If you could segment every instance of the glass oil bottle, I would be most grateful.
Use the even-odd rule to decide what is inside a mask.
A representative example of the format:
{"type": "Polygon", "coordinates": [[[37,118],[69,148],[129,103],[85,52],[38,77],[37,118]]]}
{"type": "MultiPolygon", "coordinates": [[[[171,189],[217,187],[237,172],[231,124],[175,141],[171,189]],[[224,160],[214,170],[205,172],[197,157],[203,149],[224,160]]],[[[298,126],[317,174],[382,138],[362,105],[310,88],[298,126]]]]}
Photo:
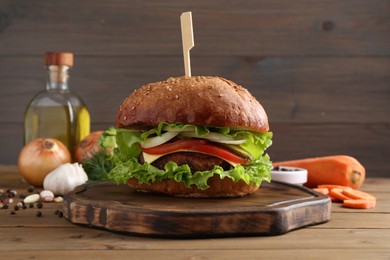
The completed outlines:
{"type": "Polygon", "coordinates": [[[90,133],[90,114],[82,99],[76,94],[70,91],[68,83],[70,69],[73,65],[73,53],[63,52],[51,52],[45,54],[45,64],[47,68],[48,75],[46,89],[37,94],[30,102],[25,112],[24,125],[24,142],[25,144],[33,139],[46,137],[58,139],[67,146],[73,156],[77,143],[90,133]]]}

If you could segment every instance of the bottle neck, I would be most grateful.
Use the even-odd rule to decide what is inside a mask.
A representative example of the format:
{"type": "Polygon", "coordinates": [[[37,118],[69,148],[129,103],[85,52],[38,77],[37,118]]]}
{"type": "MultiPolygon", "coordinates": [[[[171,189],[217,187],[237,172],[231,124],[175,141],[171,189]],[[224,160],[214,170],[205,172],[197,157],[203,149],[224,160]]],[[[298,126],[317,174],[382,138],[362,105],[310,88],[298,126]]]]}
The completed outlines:
{"type": "Polygon", "coordinates": [[[48,91],[53,90],[65,91],[69,91],[68,83],[69,73],[70,67],[66,66],[63,66],[51,65],[47,67],[48,73],[48,77],[47,81],[46,88],[48,91]]]}

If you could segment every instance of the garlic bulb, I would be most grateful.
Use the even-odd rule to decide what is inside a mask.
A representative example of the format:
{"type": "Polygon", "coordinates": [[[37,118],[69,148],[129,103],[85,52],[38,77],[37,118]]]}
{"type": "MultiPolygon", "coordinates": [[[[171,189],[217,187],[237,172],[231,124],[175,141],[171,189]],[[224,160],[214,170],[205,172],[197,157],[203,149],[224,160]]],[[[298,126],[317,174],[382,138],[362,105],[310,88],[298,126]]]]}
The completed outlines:
{"type": "Polygon", "coordinates": [[[51,190],[54,194],[58,195],[62,195],[69,192],[74,190],[78,186],[85,183],[88,179],[88,177],[81,165],[77,163],[71,164],[72,163],[67,163],[61,165],[47,175],[44,180],[43,186],[45,190],[51,190]]]}

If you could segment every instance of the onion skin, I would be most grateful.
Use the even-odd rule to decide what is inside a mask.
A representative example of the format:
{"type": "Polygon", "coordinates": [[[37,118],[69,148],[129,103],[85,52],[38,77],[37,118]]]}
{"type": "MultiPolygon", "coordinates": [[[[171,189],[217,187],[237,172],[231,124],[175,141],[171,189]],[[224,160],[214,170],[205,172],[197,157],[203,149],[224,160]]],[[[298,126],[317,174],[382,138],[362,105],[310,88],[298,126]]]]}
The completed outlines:
{"type": "Polygon", "coordinates": [[[102,149],[99,145],[99,140],[101,136],[103,133],[103,131],[96,131],[92,132],[82,140],[80,142],[76,147],[74,157],[76,162],[81,162],[86,159],[90,158],[96,153],[102,151],[102,149]]]}
{"type": "Polygon", "coordinates": [[[49,138],[38,138],[31,141],[24,146],[20,152],[18,160],[18,167],[21,175],[27,183],[36,187],[42,187],[44,179],[48,174],[62,164],[71,162],[71,155],[69,151],[65,145],[57,139],[49,138]]]}

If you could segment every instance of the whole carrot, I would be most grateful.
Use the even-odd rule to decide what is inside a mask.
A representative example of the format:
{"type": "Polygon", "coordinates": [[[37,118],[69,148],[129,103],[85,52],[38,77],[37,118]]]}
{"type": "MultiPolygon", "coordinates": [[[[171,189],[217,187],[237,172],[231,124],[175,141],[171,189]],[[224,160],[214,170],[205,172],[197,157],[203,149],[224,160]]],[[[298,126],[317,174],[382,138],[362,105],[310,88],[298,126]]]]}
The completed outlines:
{"type": "Polygon", "coordinates": [[[318,187],[318,185],[325,184],[343,185],[357,189],[362,185],[365,179],[366,172],[365,169],[360,162],[351,156],[343,155],[335,155],[331,156],[319,157],[277,162],[273,162],[273,166],[288,166],[308,169],[308,180],[305,186],[312,188],[318,187]]]}

